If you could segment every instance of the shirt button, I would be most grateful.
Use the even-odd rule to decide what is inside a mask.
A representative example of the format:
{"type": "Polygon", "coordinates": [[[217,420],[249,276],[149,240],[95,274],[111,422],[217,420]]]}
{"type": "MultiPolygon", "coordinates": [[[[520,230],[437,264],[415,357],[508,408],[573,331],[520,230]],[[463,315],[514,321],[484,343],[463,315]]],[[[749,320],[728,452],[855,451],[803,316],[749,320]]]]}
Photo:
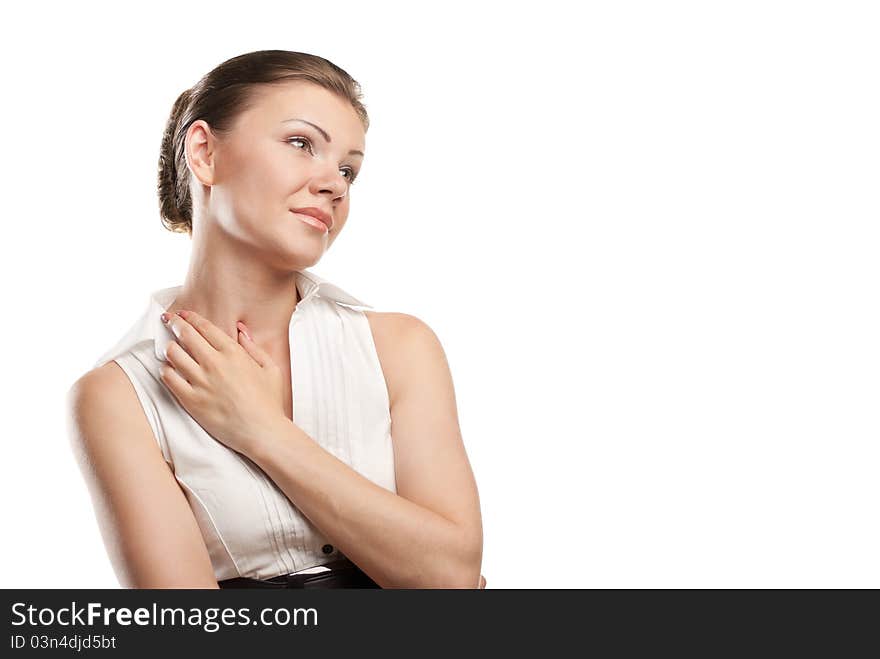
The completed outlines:
{"type": "Polygon", "coordinates": [[[333,546],[330,544],[325,544],[322,548],[323,553],[328,554],[332,553],[334,550],[333,546]]]}

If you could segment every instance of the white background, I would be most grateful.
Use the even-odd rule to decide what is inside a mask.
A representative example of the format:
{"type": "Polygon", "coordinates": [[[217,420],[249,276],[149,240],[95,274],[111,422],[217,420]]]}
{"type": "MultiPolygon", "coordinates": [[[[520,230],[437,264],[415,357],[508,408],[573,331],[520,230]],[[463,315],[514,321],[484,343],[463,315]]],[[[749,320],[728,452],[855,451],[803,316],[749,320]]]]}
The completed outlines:
{"type": "Polygon", "coordinates": [[[253,50],[277,48],[321,54],[360,81],[372,123],[347,228],[314,270],[380,310],[409,312],[430,324],[442,341],[453,372],[462,431],[479,487],[485,536],[483,570],[490,588],[701,587],[880,587],[878,492],[878,276],[880,125],[878,14],[868,2],[664,2],[270,3],[153,3],[132,8],[116,3],[49,3],[4,10],[2,33],[3,331],[2,587],[118,587],[64,430],[65,392],[144,310],[150,291],[183,282],[190,239],[162,229],[154,190],[161,132],[176,96],[224,59],[253,50]]]}

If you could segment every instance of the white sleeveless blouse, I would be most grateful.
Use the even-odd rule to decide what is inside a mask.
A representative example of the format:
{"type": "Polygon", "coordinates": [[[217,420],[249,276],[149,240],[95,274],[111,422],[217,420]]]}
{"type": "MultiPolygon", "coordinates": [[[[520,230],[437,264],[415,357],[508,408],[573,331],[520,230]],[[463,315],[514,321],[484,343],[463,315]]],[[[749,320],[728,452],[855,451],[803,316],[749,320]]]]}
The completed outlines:
{"type": "MultiPolygon", "coordinates": [[[[117,343],[96,362],[95,368],[114,359],[130,379],[165,459],[185,493],[206,544],[217,581],[238,577],[261,579],[297,572],[322,571],[320,566],[345,556],[313,525],[255,463],[213,438],[190,416],[160,379],[159,372],[166,346],[175,336],[161,321],[160,314],[174,301],[182,286],[154,290],[145,312],[117,343]]],[[[325,449],[375,483],[396,493],[389,396],[366,314],[347,305],[372,308],[309,270],[296,273],[296,285],[301,296],[290,322],[291,372],[295,423],[325,449]]]]}

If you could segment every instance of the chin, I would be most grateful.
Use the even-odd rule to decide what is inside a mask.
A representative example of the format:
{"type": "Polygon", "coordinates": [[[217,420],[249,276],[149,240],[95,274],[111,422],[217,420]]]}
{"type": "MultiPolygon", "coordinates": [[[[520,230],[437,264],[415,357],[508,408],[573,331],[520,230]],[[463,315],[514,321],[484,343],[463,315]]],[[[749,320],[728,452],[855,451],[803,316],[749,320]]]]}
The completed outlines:
{"type": "Polygon", "coordinates": [[[297,271],[311,267],[319,262],[325,251],[325,246],[316,241],[307,241],[297,237],[286,236],[285,238],[274,242],[269,241],[260,251],[259,261],[275,269],[285,271],[297,271]]]}

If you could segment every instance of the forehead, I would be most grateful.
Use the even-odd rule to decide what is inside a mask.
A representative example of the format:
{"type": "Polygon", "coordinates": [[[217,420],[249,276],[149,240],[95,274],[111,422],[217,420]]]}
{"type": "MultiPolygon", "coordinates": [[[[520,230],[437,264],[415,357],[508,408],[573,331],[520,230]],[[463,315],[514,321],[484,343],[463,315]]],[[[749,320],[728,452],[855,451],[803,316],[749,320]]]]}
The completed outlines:
{"type": "Polygon", "coordinates": [[[362,121],[349,102],[326,89],[308,81],[291,81],[272,85],[259,85],[254,92],[251,106],[240,118],[239,124],[246,129],[269,130],[298,127],[303,128],[304,124],[297,122],[281,123],[293,118],[302,119],[318,125],[329,133],[334,144],[338,142],[363,150],[364,134],[362,121]]]}

